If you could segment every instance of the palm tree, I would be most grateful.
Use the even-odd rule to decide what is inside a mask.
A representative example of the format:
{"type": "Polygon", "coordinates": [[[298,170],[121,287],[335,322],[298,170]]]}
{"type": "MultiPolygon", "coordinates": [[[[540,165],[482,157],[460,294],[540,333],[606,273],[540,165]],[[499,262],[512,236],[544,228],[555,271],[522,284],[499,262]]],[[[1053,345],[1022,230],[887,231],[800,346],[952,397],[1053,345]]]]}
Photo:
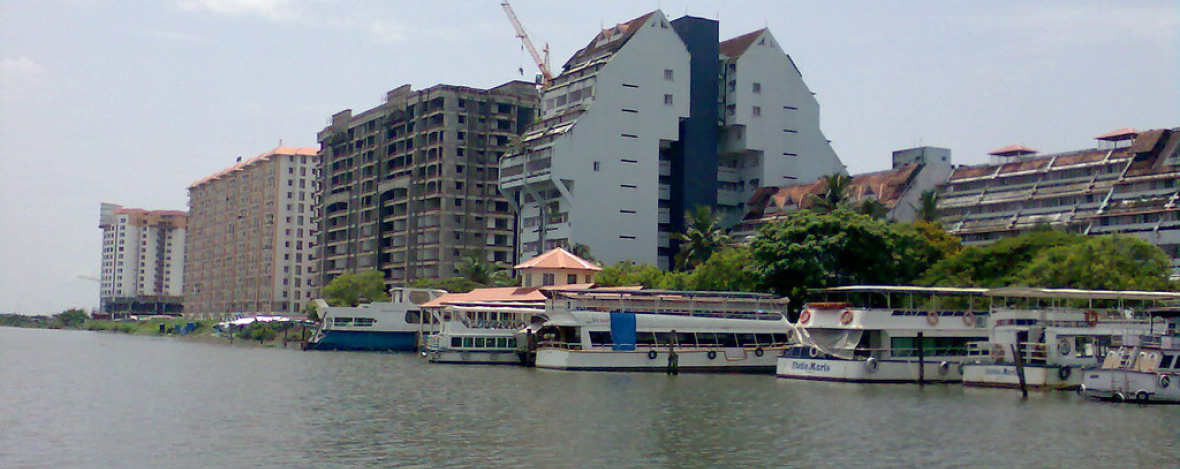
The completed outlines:
{"type": "Polygon", "coordinates": [[[848,176],[840,173],[835,173],[822,177],[824,189],[823,194],[814,196],[814,208],[822,213],[834,211],[844,205],[847,201],[852,179],[848,176]]]}
{"type": "Polygon", "coordinates": [[[465,278],[475,283],[486,286],[503,284],[509,280],[509,276],[505,270],[497,268],[496,265],[488,261],[482,251],[472,251],[463,256],[457,261],[459,264],[458,271],[460,277],[465,278]]]}
{"type": "Polygon", "coordinates": [[[884,204],[877,200],[871,199],[867,199],[862,202],[858,208],[858,212],[874,219],[884,219],[887,217],[889,209],[884,204]]]}
{"type": "Polygon", "coordinates": [[[708,260],[711,255],[729,242],[729,237],[721,226],[719,214],[713,212],[709,206],[697,206],[694,211],[686,212],[685,217],[687,224],[685,232],[676,234],[675,237],[682,242],[676,260],[677,266],[683,269],[698,265],[708,260]]]}
{"type": "Polygon", "coordinates": [[[570,249],[570,253],[589,262],[597,264],[598,262],[596,258],[591,254],[590,247],[584,244],[577,243],[573,245],[570,249]]]}
{"type": "Polygon", "coordinates": [[[938,199],[937,192],[933,190],[929,190],[921,193],[917,216],[918,219],[929,223],[935,223],[938,217],[937,212],[937,205],[938,199]]]}

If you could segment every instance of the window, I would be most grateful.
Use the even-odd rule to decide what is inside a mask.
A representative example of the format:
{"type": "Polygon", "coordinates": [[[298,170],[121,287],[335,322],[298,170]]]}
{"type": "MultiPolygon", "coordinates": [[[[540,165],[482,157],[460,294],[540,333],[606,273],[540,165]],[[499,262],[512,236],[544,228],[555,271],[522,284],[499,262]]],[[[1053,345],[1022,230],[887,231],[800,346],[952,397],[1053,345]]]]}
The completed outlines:
{"type": "Polygon", "coordinates": [[[755,117],[759,117],[761,114],[761,107],[759,106],[753,106],[752,111],[752,115],[755,117]]]}
{"type": "Polygon", "coordinates": [[[576,284],[577,282],[577,275],[575,274],[568,274],[567,277],[567,284],[576,284]]]}
{"type": "Polygon", "coordinates": [[[551,273],[542,274],[542,285],[547,286],[555,284],[555,275],[551,273]]]}
{"type": "Polygon", "coordinates": [[[667,105],[673,105],[674,101],[673,95],[669,94],[665,94],[664,97],[664,104],[667,105]]]}
{"type": "Polygon", "coordinates": [[[668,81],[672,81],[673,79],[673,70],[668,69],[664,69],[664,79],[668,81]]]}
{"type": "Polygon", "coordinates": [[[761,92],[761,84],[757,82],[753,82],[755,83],[752,83],[752,92],[756,94],[760,94],[761,92]]]}
{"type": "Polygon", "coordinates": [[[596,161],[594,161],[592,167],[593,165],[593,171],[597,172],[600,171],[600,162],[596,161]]]}

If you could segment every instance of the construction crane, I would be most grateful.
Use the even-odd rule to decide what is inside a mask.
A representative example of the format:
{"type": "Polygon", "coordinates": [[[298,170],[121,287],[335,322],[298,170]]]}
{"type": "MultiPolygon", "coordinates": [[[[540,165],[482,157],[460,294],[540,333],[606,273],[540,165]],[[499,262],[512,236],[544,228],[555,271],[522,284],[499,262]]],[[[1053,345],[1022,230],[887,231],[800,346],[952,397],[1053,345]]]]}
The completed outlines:
{"type": "Polygon", "coordinates": [[[522,42],[524,46],[528,51],[540,71],[542,87],[547,87],[553,78],[550,66],[548,45],[546,44],[543,50],[544,56],[539,53],[532,43],[523,26],[518,19],[508,1],[506,0],[501,3],[502,7],[516,31],[517,36],[522,42]]]}

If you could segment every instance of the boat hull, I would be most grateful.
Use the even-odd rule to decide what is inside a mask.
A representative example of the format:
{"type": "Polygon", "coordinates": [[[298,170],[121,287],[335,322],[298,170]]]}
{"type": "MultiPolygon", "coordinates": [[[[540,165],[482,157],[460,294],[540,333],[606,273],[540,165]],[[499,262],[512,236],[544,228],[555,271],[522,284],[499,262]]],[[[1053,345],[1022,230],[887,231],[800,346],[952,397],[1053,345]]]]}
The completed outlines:
{"type": "Polygon", "coordinates": [[[1180,374],[1161,374],[1138,371],[1115,369],[1090,369],[1084,371],[1080,393],[1088,397],[1119,402],[1157,403],[1180,404],[1180,374]]]}
{"type": "MultiPolygon", "coordinates": [[[[667,372],[669,368],[669,352],[665,350],[647,350],[643,349],[630,351],[596,350],[539,349],[536,353],[536,368],[577,371],[667,372]]],[[[676,371],[687,373],[741,373],[770,374],[774,372],[776,358],[781,352],[781,348],[762,349],[760,357],[757,350],[738,348],[676,350],[676,371]]]]}
{"type": "Polygon", "coordinates": [[[367,331],[327,330],[320,332],[315,339],[308,343],[307,350],[328,351],[377,351],[410,352],[416,350],[416,332],[408,331],[389,332],[367,331]]]}
{"type": "MultiPolygon", "coordinates": [[[[780,378],[806,380],[875,383],[917,383],[919,379],[919,364],[917,360],[876,360],[875,365],[870,365],[867,360],[849,360],[834,358],[794,358],[782,357],[777,360],[776,376],[780,378]]],[[[924,381],[928,383],[958,383],[962,378],[959,363],[952,361],[931,359],[924,363],[924,381]]]]}
{"type": "MultiPolygon", "coordinates": [[[[1030,390],[1039,390],[1043,391],[1076,389],[1081,383],[1082,375],[1081,371],[1075,367],[1056,365],[1024,365],[1024,375],[1026,388],[1030,390]]],[[[1020,384],[1016,366],[1012,364],[966,364],[964,368],[962,381],[965,386],[1015,389],[1019,389],[1020,384]]]]}

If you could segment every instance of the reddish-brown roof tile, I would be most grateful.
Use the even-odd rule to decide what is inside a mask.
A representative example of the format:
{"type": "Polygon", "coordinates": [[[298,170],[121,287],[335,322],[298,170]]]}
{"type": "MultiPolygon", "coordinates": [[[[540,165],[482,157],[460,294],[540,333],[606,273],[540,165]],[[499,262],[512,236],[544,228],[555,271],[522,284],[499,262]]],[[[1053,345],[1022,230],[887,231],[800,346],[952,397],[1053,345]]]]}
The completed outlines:
{"type": "Polygon", "coordinates": [[[1000,156],[1017,156],[1037,153],[1037,151],[1022,145],[1014,144],[1000,148],[988,153],[989,155],[1000,156]]]}
{"type": "Polygon", "coordinates": [[[1138,131],[1131,128],[1124,128],[1115,130],[1096,137],[1097,140],[1112,141],[1120,141],[1132,139],[1138,135],[1138,131]]]}
{"type": "Polygon", "coordinates": [[[600,54],[600,52],[608,51],[612,52],[617,50],[623,46],[647,20],[657,12],[653,11],[625,23],[621,23],[615,26],[604,29],[591,40],[587,46],[576,52],[562,67],[567,68],[585,61],[600,54]],[[620,37],[614,40],[600,44],[600,40],[612,38],[616,32],[621,33],[620,37]]]}
{"type": "Polygon", "coordinates": [[[735,58],[743,54],[755,40],[765,32],[767,28],[763,28],[719,43],[719,53],[730,58],[735,58]]]}
{"type": "Polygon", "coordinates": [[[555,269],[589,271],[599,271],[603,269],[561,248],[556,248],[527,260],[513,267],[518,270],[537,269],[555,269]]]}

